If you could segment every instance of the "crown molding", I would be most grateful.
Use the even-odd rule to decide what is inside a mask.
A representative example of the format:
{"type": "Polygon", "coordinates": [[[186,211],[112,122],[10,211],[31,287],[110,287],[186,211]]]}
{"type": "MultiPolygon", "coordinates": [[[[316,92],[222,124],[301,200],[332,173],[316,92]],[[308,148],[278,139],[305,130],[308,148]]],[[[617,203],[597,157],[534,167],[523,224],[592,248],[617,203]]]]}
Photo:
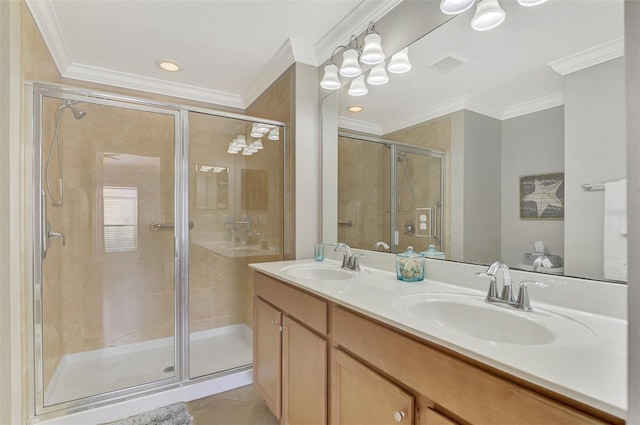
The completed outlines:
{"type": "Polygon", "coordinates": [[[493,106],[476,100],[466,95],[463,95],[445,102],[423,109],[415,114],[394,122],[388,122],[382,125],[383,134],[387,134],[447,115],[464,109],[479,113],[497,119],[502,119],[503,111],[499,108],[493,106]]]}
{"type": "Polygon", "coordinates": [[[624,43],[623,36],[607,42],[566,57],[552,61],[546,64],[556,72],[563,76],[607,61],[623,56],[624,52],[624,43]]]}
{"type": "Polygon", "coordinates": [[[554,107],[564,105],[564,92],[559,92],[553,94],[515,105],[510,106],[505,108],[501,118],[504,120],[536,112],[554,107]]]}
{"type": "Polygon", "coordinates": [[[381,126],[376,124],[350,118],[338,117],[338,127],[341,128],[364,133],[377,136],[381,136],[384,134],[381,126]]]}
{"type": "Polygon", "coordinates": [[[59,21],[50,1],[24,0],[26,5],[30,12],[37,27],[38,28],[58,70],[61,74],[71,65],[72,61],[69,49],[65,39],[61,31],[59,21]]]}
{"type": "Polygon", "coordinates": [[[358,35],[365,31],[371,21],[377,21],[388,13],[404,0],[385,0],[381,5],[377,2],[362,0],[356,7],[315,44],[315,55],[318,61],[316,67],[329,60],[335,48],[341,45],[345,45],[350,41],[351,35],[358,35]]]}
{"type": "Polygon", "coordinates": [[[130,89],[159,94],[231,107],[244,109],[245,107],[239,95],[204,88],[180,83],[147,77],[81,64],[73,63],[62,73],[62,77],[130,89]]]}

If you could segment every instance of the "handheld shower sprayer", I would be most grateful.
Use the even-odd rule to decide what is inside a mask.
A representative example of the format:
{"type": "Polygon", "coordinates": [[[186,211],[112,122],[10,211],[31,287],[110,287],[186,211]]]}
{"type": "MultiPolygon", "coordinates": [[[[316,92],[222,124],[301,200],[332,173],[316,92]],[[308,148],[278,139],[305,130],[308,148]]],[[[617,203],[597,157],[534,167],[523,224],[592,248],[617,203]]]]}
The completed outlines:
{"type": "Polygon", "coordinates": [[[53,138],[46,165],[45,176],[45,182],[48,194],[51,200],[53,206],[59,207],[62,206],[64,198],[64,176],[62,164],[62,156],[61,143],[59,137],[59,128],[62,116],[66,109],[70,109],[72,112],[75,119],[80,120],[86,115],[86,111],[77,106],[78,101],[64,100],[62,104],[57,108],[54,114],[54,123],[55,125],[53,138]],[[59,196],[57,199],[52,192],[49,174],[50,174],[50,168],[53,157],[54,150],[56,150],[59,175],[59,196]]]}

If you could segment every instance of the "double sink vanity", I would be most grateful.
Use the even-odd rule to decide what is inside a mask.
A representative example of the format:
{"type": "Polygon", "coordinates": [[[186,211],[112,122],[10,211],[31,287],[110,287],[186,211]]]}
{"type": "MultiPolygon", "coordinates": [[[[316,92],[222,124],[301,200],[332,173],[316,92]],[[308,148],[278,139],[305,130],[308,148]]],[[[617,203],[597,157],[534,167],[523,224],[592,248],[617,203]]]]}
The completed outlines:
{"type": "Polygon", "coordinates": [[[405,283],[396,279],[393,255],[366,253],[360,272],[341,268],[338,261],[301,260],[253,264],[254,274],[254,382],[270,409],[284,423],[378,424],[395,423],[418,424],[491,423],[500,424],[624,423],[626,408],[626,287],[603,282],[511,271],[514,284],[530,279],[531,312],[485,301],[489,279],[475,276],[486,267],[427,259],[425,281],[405,283]],[[591,297],[575,296],[582,291],[589,291],[591,297]]]}

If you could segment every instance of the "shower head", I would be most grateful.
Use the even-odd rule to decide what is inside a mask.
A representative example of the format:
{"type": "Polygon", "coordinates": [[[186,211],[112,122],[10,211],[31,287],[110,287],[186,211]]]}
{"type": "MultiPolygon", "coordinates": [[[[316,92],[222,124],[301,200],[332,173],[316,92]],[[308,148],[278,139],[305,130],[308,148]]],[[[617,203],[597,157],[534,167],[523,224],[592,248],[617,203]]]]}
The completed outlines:
{"type": "Polygon", "coordinates": [[[86,114],[86,111],[77,107],[78,106],[70,105],[69,107],[73,113],[74,117],[78,120],[83,118],[86,114]]]}
{"type": "Polygon", "coordinates": [[[86,115],[86,111],[82,109],[77,106],[78,101],[64,100],[63,104],[60,105],[58,109],[61,113],[65,108],[69,108],[72,112],[74,116],[74,118],[78,120],[81,119],[86,115]]]}

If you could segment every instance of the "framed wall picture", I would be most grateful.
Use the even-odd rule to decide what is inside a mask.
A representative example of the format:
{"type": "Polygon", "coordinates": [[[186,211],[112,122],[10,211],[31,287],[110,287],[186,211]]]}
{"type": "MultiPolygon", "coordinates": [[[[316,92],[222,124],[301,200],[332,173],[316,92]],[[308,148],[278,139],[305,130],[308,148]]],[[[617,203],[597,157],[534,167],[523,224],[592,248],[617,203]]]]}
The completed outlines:
{"type": "Polygon", "coordinates": [[[526,176],[520,177],[520,219],[555,220],[560,220],[564,219],[564,173],[554,173],[550,174],[546,174],[526,176]]]}

